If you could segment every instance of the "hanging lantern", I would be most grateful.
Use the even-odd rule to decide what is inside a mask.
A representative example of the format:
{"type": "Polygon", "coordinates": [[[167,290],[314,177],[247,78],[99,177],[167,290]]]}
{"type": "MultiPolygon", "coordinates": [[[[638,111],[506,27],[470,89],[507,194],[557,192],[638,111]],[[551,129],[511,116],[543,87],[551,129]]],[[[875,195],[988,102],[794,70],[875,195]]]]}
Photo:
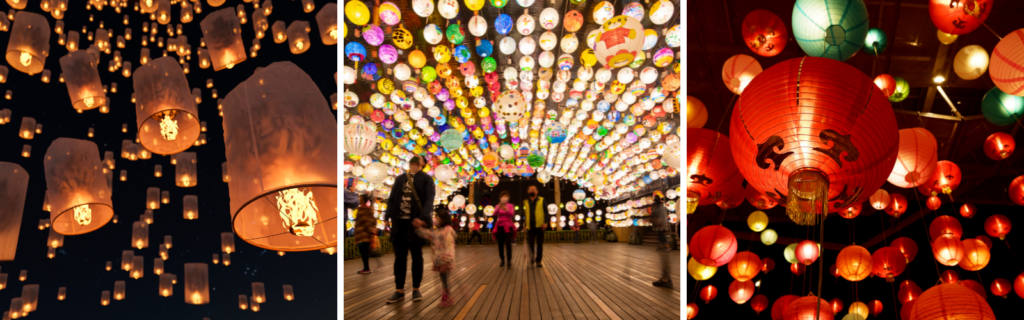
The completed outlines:
{"type": "Polygon", "coordinates": [[[894,78],[890,75],[886,74],[882,74],[875,77],[873,81],[879,88],[887,98],[892,96],[895,92],[896,83],[894,78]]]}
{"type": "MultiPolygon", "coordinates": [[[[758,9],[750,12],[745,17],[742,23],[741,28],[742,37],[749,48],[756,54],[766,57],[771,57],[776,55],[783,51],[788,40],[788,32],[783,21],[774,13],[770,11],[762,9],[758,9]]],[[[652,16],[654,12],[654,8],[652,6],[652,16]]],[[[670,3],[669,1],[661,1],[663,2],[670,3]]]]}
{"type": "Polygon", "coordinates": [[[689,274],[696,280],[701,281],[709,279],[717,272],[717,266],[710,266],[699,263],[696,259],[691,257],[687,264],[687,269],[689,274]]]}
{"type": "Polygon", "coordinates": [[[792,264],[799,262],[796,258],[796,250],[798,243],[790,243],[784,250],[784,257],[786,261],[792,264]]]}
{"type": "Polygon", "coordinates": [[[951,235],[959,240],[962,237],[963,231],[961,224],[956,218],[950,215],[942,215],[932,221],[929,227],[929,234],[931,239],[935,239],[943,235],[951,235]]]}
{"type": "Polygon", "coordinates": [[[987,295],[986,291],[982,285],[976,281],[967,279],[969,280],[964,280],[958,283],[958,284],[971,290],[976,293],[984,299],[987,299],[987,295]]]}
{"type": "Polygon", "coordinates": [[[762,265],[760,258],[755,254],[749,251],[744,251],[736,254],[728,264],[728,271],[737,281],[744,282],[750,281],[752,279],[760,272],[762,265]]]}
{"type": "Polygon", "coordinates": [[[184,266],[185,272],[184,295],[185,299],[185,303],[195,305],[201,305],[210,303],[210,290],[208,264],[204,263],[186,263],[184,266]]]}
{"type": "Polygon", "coordinates": [[[603,22],[599,33],[595,45],[594,50],[599,61],[608,68],[612,69],[626,66],[635,60],[638,56],[642,55],[641,49],[643,45],[643,40],[644,29],[640,21],[630,16],[620,15],[603,22]]]}
{"type": "Polygon", "coordinates": [[[697,316],[699,308],[698,307],[696,303],[687,303],[687,309],[686,314],[687,320],[691,320],[695,318],[697,316]]]}
{"type": "Polygon", "coordinates": [[[772,270],[774,269],[775,265],[774,260],[768,257],[766,257],[762,259],[763,267],[762,265],[761,271],[762,271],[766,274],[772,270]]]}
{"type": "Polygon", "coordinates": [[[885,212],[890,215],[894,217],[899,218],[907,209],[907,199],[901,194],[897,193],[893,193],[890,198],[891,198],[889,205],[885,208],[885,212]]]}
{"type": "Polygon", "coordinates": [[[952,284],[956,284],[960,282],[960,278],[958,274],[957,274],[955,270],[946,270],[941,273],[940,277],[940,281],[941,283],[952,284]]]}
{"type": "Polygon", "coordinates": [[[964,257],[958,265],[965,270],[970,271],[978,271],[984,268],[989,262],[991,258],[990,249],[980,240],[971,238],[963,240],[964,253],[964,257]]]}
{"type": "MultiPolygon", "coordinates": [[[[748,184],[745,188],[745,195],[748,202],[756,208],[763,210],[768,210],[775,207],[778,204],[774,200],[753,188],[753,186],[748,184]]],[[[767,218],[764,222],[767,223],[767,218]]]]}
{"type": "MultiPolygon", "coordinates": [[[[21,221],[23,217],[24,205],[29,178],[28,172],[19,165],[11,162],[0,162],[0,202],[5,203],[0,209],[0,221],[6,221],[0,227],[0,243],[12,244],[0,247],[0,261],[14,261],[20,232],[21,221]]],[[[4,286],[7,278],[0,279],[0,289],[4,286]]],[[[50,233],[55,233],[52,228],[50,233]]]]}
{"type": "Polygon", "coordinates": [[[87,110],[107,106],[107,102],[96,64],[91,55],[84,51],[75,51],[67,54],[59,59],[73,107],[77,110],[87,110]]]}
{"type": "Polygon", "coordinates": [[[883,30],[876,28],[869,29],[865,38],[864,45],[864,51],[870,55],[878,55],[884,52],[884,51],[887,46],[887,37],[883,30]]]}
{"type": "Polygon", "coordinates": [[[984,23],[992,9],[993,0],[975,0],[966,2],[953,2],[931,1],[929,5],[929,14],[934,25],[942,32],[957,35],[961,35],[969,33],[984,23]]]}
{"type": "Polygon", "coordinates": [[[1005,299],[1013,288],[1012,284],[1007,280],[1002,278],[998,278],[993,280],[990,286],[991,293],[995,295],[1001,297],[1005,299]]]}
{"type": "Polygon", "coordinates": [[[906,257],[897,249],[890,247],[883,247],[875,252],[872,256],[872,265],[874,274],[879,277],[886,279],[887,282],[894,282],[896,276],[902,274],[906,267],[906,257]]]}
{"type": "Polygon", "coordinates": [[[336,124],[322,95],[314,93],[316,86],[307,74],[290,62],[279,62],[262,69],[229,93],[224,101],[224,126],[227,157],[232,177],[229,187],[234,231],[244,240],[258,247],[278,251],[305,251],[322,249],[336,245],[337,223],[333,220],[336,216],[336,124]],[[272,123],[287,123],[286,127],[272,126],[270,121],[259,121],[265,119],[277,119],[272,123]],[[307,141],[300,145],[294,144],[296,139],[307,141]],[[249,141],[263,141],[260,145],[249,141]],[[245,139],[231,139],[237,136],[245,139]]]}
{"type": "Polygon", "coordinates": [[[959,211],[961,215],[965,218],[972,218],[976,213],[977,209],[975,205],[969,203],[965,203],[967,204],[962,205],[959,211]]]}
{"type": "Polygon", "coordinates": [[[739,188],[743,178],[732,160],[732,154],[727,147],[730,143],[728,137],[710,129],[690,128],[687,132],[687,174],[690,178],[687,187],[687,213],[693,213],[698,205],[706,205],[719,201],[724,193],[739,188]]]}
{"type": "Polygon", "coordinates": [[[787,202],[787,215],[802,225],[814,224],[815,214],[836,211],[866,200],[869,190],[877,190],[894,167],[898,132],[891,106],[874,84],[858,70],[846,64],[832,60],[808,57],[787,60],[768,69],[752,81],[738,101],[738,107],[731,117],[730,134],[736,141],[730,145],[740,171],[757,190],[773,190],[764,193],[780,203],[787,202]],[[809,112],[816,114],[858,114],[858,118],[842,122],[811,122],[800,120],[809,112]],[[794,95],[766,97],[770,92],[783,89],[800,91],[799,99],[794,95]],[[835,101],[813,106],[806,104],[817,99],[835,101]],[[833,172],[841,167],[843,172],[859,172],[856,178],[840,172],[833,172]],[[819,163],[818,167],[800,167],[806,163],[819,163]],[[799,109],[790,107],[799,102],[803,106],[799,109]],[[799,76],[800,70],[815,70],[799,76]],[[820,95],[823,89],[828,91],[828,95],[820,95]]]}
{"type": "Polygon", "coordinates": [[[711,225],[703,228],[696,233],[690,240],[689,249],[690,254],[699,262],[705,265],[718,267],[726,264],[732,259],[736,252],[737,246],[737,242],[734,235],[731,231],[724,227],[716,225],[711,225]]]}
{"type": "Polygon", "coordinates": [[[712,300],[714,300],[717,296],[718,291],[716,287],[712,285],[707,285],[701,289],[699,295],[702,300],[707,304],[712,300]]]}
{"type": "MultiPolygon", "coordinates": [[[[727,88],[736,95],[740,95],[746,87],[756,76],[762,72],[762,68],[758,61],[752,57],[744,54],[739,54],[731,57],[724,63],[722,71],[722,78],[727,88]]],[[[632,70],[630,69],[622,69],[625,70],[632,70]]]]}
{"type": "Polygon", "coordinates": [[[742,282],[735,279],[729,286],[729,294],[731,299],[738,304],[744,304],[753,296],[755,289],[753,282],[749,281],[742,282]]]}
{"type": "Polygon", "coordinates": [[[900,303],[905,304],[912,302],[920,296],[922,292],[921,288],[917,285],[913,281],[908,279],[900,283],[900,288],[898,294],[899,299],[900,303]]]}
{"type": "Polygon", "coordinates": [[[862,1],[852,0],[841,0],[827,4],[823,2],[811,0],[798,0],[794,6],[792,20],[793,37],[797,39],[797,43],[809,57],[823,57],[843,61],[854,55],[863,45],[868,32],[868,15],[866,7],[862,1]]]}
{"type": "Polygon", "coordinates": [[[891,202],[891,197],[888,192],[883,189],[878,189],[874,194],[869,197],[869,201],[870,201],[873,208],[877,210],[885,210],[891,202]]]}
{"type": "MultiPolygon", "coordinates": [[[[982,99],[982,111],[985,118],[990,122],[996,125],[1001,126],[1011,125],[1024,115],[1024,97],[1008,94],[996,87],[989,90],[982,99]]],[[[993,73],[996,71],[995,66],[993,66],[993,73]]]]}
{"type": "Polygon", "coordinates": [[[989,63],[989,56],[985,49],[978,45],[969,45],[960,49],[955,56],[953,67],[954,71],[961,79],[968,80],[973,80],[982,76],[987,70],[989,63]]]}
{"type": "Polygon", "coordinates": [[[848,219],[852,219],[859,215],[862,209],[862,203],[857,203],[850,206],[840,210],[837,213],[842,217],[848,219]]]}
{"type": "Polygon", "coordinates": [[[162,57],[138,68],[133,78],[136,98],[136,107],[139,141],[146,149],[161,155],[172,155],[188,149],[198,139],[200,128],[196,105],[188,88],[188,83],[177,61],[171,57],[162,57]]]}
{"type": "Polygon", "coordinates": [[[854,282],[862,280],[866,278],[871,274],[872,270],[873,257],[867,249],[861,246],[851,245],[840,251],[836,258],[836,267],[839,275],[845,279],[854,282]]]}
{"type": "Polygon", "coordinates": [[[934,239],[932,246],[933,253],[937,261],[941,264],[948,266],[956,266],[964,257],[964,246],[958,237],[950,234],[946,234],[934,239]]]}
{"type": "Polygon", "coordinates": [[[914,303],[909,319],[977,319],[992,320],[996,318],[991,308],[984,298],[964,286],[952,284],[939,284],[925,291],[914,303]]]}
{"type": "Polygon", "coordinates": [[[762,231],[760,236],[762,243],[766,245],[766,246],[774,244],[777,240],[778,236],[777,232],[772,229],[764,229],[766,230],[762,231]]]}
{"type": "Polygon", "coordinates": [[[934,211],[938,209],[941,205],[942,203],[940,198],[936,196],[932,195],[934,196],[929,196],[929,197],[926,202],[926,205],[929,209],[930,210],[934,211]]]}
{"type": "Polygon", "coordinates": [[[937,166],[935,171],[930,179],[925,184],[929,186],[932,190],[941,192],[948,195],[952,193],[952,191],[958,187],[962,177],[959,167],[953,162],[947,160],[937,161],[937,166]]]}
{"type": "Polygon", "coordinates": [[[889,101],[898,103],[904,100],[909,97],[909,93],[910,89],[909,84],[906,80],[900,77],[894,77],[896,85],[894,93],[889,97],[889,101]]]}
{"type": "MultiPolygon", "coordinates": [[[[226,68],[230,70],[233,66],[246,60],[245,46],[241,37],[241,27],[233,9],[227,8],[212,12],[205,18],[200,23],[207,46],[207,50],[212,60],[214,71],[219,71],[226,68]]],[[[346,5],[346,13],[349,13],[348,7],[356,3],[363,4],[358,1],[349,1],[346,5]]],[[[364,12],[366,9],[365,5],[361,6],[364,12]]]]}
{"type": "Polygon", "coordinates": [[[997,237],[1001,240],[1005,240],[1006,235],[1010,232],[1012,224],[1009,218],[1001,214],[994,214],[986,219],[984,226],[987,234],[992,237],[997,237]]]}
{"type": "Polygon", "coordinates": [[[1013,153],[1015,146],[1015,139],[1010,135],[1003,132],[997,132],[989,135],[984,144],[984,149],[986,156],[993,160],[997,161],[1008,158],[1013,153]]]}
{"type": "Polygon", "coordinates": [[[785,309],[783,319],[788,320],[833,320],[833,314],[830,305],[826,300],[811,295],[793,300],[785,309]]]}
{"type": "Polygon", "coordinates": [[[49,49],[50,26],[45,16],[27,11],[18,11],[13,18],[14,22],[10,29],[10,35],[6,51],[6,59],[9,65],[19,71],[32,75],[42,72],[49,49]]]}
{"type": "Polygon", "coordinates": [[[912,262],[918,252],[918,248],[915,242],[911,239],[906,237],[901,237],[894,239],[889,246],[901,252],[904,257],[905,257],[906,263],[912,262]]]}
{"type": "Polygon", "coordinates": [[[811,240],[806,240],[799,242],[795,250],[795,256],[797,261],[805,265],[809,265],[817,260],[819,253],[819,245],[815,242],[811,240]]]}
{"type": "Polygon", "coordinates": [[[776,300],[772,306],[771,315],[773,320],[783,320],[786,309],[790,306],[792,302],[801,297],[798,296],[791,295],[785,295],[780,297],[776,300]]]}
{"type": "Polygon", "coordinates": [[[66,235],[75,235],[87,233],[102,227],[113,217],[110,188],[105,182],[100,163],[100,159],[96,144],[90,141],[67,138],[58,138],[51,143],[44,158],[47,186],[47,197],[51,205],[50,218],[54,231],[66,235]]]}
{"type": "Polygon", "coordinates": [[[767,308],[769,301],[766,296],[762,294],[758,294],[753,297],[750,301],[751,302],[751,306],[758,315],[762,311],[763,311],[767,308]]]}
{"type": "Polygon", "coordinates": [[[756,232],[760,232],[766,228],[769,221],[767,216],[768,215],[761,211],[754,211],[749,215],[747,220],[748,226],[752,231],[756,232]]]}
{"type": "Polygon", "coordinates": [[[833,314],[841,312],[843,309],[843,305],[844,307],[842,300],[839,298],[834,298],[828,301],[831,306],[833,314]]]}

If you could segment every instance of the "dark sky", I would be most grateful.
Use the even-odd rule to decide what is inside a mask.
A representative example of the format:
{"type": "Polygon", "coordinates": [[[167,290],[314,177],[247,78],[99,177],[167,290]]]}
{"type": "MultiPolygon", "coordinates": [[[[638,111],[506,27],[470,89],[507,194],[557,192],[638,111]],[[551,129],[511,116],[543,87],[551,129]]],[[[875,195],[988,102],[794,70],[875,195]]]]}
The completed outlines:
{"type": "MultiPolygon", "coordinates": [[[[303,20],[310,22],[312,47],[302,55],[292,55],[285,44],[275,44],[269,36],[261,40],[259,55],[228,70],[199,69],[197,56],[201,34],[200,20],[217,9],[234,8],[243,1],[231,0],[216,9],[201,1],[204,11],[182,27],[192,46],[191,73],[187,75],[190,88],[202,88],[203,100],[198,106],[200,120],[207,121],[207,144],[186,150],[197,153],[199,176],[195,188],[175,188],[170,157],[154,155],[150,160],[129,161],[119,157],[122,139],[135,139],[135,113],[130,98],[133,89],[131,79],[105,70],[112,55],[102,54],[99,73],[104,84],[119,83],[118,93],[108,93],[113,103],[109,115],[90,110],[78,115],[71,105],[66,86],[56,80],[60,71],[59,58],[68,51],[57,43],[58,34],[50,33],[50,54],[45,63],[53,78],[49,84],[40,82],[40,75],[30,76],[10,68],[8,81],[0,86],[0,92],[13,89],[13,100],[0,100],[0,108],[12,109],[11,123],[0,126],[0,161],[17,163],[29,171],[30,179],[15,262],[0,262],[0,271],[9,275],[6,289],[0,291],[0,311],[8,308],[10,299],[20,296],[22,283],[16,280],[19,270],[28,270],[27,284],[41,284],[39,306],[29,319],[81,319],[85,315],[101,315],[112,320],[142,317],[149,319],[278,319],[282,318],[327,319],[336,318],[336,257],[315,251],[290,253],[283,256],[247,244],[236,236],[237,253],[231,254],[231,266],[212,265],[212,254],[220,252],[220,232],[232,232],[227,183],[221,182],[221,165],[225,160],[221,121],[210,89],[205,88],[206,79],[213,79],[221,99],[257,68],[279,61],[292,61],[310,75],[327,100],[335,92],[336,46],[324,46],[319,39],[315,15],[327,1],[316,1],[316,10],[304,14],[300,1],[276,1],[268,22],[303,20]],[[48,232],[36,229],[39,220],[49,218],[49,214],[41,210],[46,187],[42,158],[53,139],[61,137],[85,139],[89,127],[95,128],[95,139],[101,158],[104,151],[114,151],[117,156],[112,201],[120,223],[111,223],[89,234],[65,237],[64,247],[57,250],[56,258],[47,259],[45,244],[48,232]],[[154,212],[155,222],[150,228],[150,247],[134,252],[145,257],[146,276],[137,280],[129,278],[127,272],[117,270],[122,250],[130,249],[131,224],[143,214],[146,188],[155,186],[170,191],[171,201],[154,212]],[[210,304],[197,306],[183,303],[184,262],[210,262],[210,304]],[[164,269],[179,276],[173,297],[163,298],[158,295],[158,276],[152,273],[152,264],[164,235],[173,235],[173,247],[164,269]],[[268,300],[257,314],[237,309],[237,295],[251,295],[251,282],[265,282],[268,300]],[[16,137],[21,117],[34,117],[44,128],[32,141],[16,137]],[[105,307],[100,305],[101,290],[113,290],[115,280],[126,280],[126,300],[113,302],[105,307]],[[200,215],[198,220],[188,221],[182,217],[182,196],[198,194],[200,215]],[[290,302],[283,300],[283,284],[293,284],[297,299],[290,302]],[[32,145],[32,157],[23,159],[19,154],[23,144],[32,145]],[[60,286],[68,287],[66,301],[55,300],[60,286]],[[153,177],[153,165],[163,165],[163,178],[153,177]],[[120,170],[128,170],[127,182],[116,181],[120,170]],[[104,271],[105,260],[113,262],[115,271],[104,271]],[[128,123],[129,133],[121,133],[121,124],[128,123]]],[[[97,29],[100,20],[117,35],[124,35],[123,15],[128,14],[134,37],[120,53],[137,69],[143,23],[151,20],[128,7],[118,14],[111,8],[85,10],[84,1],[72,0],[64,19],[65,30],[97,29]]],[[[249,22],[241,26],[243,41],[248,48],[254,37],[251,3],[244,3],[249,22]]],[[[46,15],[52,28],[56,20],[39,7],[39,1],[31,1],[26,10],[46,15]]],[[[150,42],[151,58],[160,57],[162,49],[150,42]]],[[[6,47],[10,32],[0,32],[0,45],[6,47]]],[[[179,24],[179,5],[172,10],[172,23],[179,24]]],[[[81,34],[82,49],[92,44],[81,34]]],[[[159,35],[167,39],[166,26],[161,26],[159,35]]],[[[0,7],[5,13],[10,7],[4,2],[0,7]]]]}

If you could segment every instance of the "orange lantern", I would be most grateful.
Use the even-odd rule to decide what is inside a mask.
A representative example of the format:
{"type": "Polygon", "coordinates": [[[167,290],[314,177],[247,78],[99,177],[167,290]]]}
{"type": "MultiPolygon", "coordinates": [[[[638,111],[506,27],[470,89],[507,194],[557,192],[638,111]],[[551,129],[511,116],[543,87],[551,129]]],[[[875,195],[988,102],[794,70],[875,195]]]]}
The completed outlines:
{"type": "Polygon", "coordinates": [[[879,189],[869,197],[869,201],[874,209],[878,210],[882,210],[886,209],[891,201],[891,197],[887,191],[883,189],[879,189]]]}
{"type": "Polygon", "coordinates": [[[849,281],[859,281],[865,279],[871,274],[873,261],[872,256],[866,248],[856,245],[850,245],[840,251],[836,258],[836,266],[838,275],[849,281]]]}
{"type": "Polygon", "coordinates": [[[178,62],[171,56],[156,59],[138,68],[133,77],[136,100],[136,117],[138,128],[139,142],[142,146],[156,154],[167,155],[177,154],[191,147],[200,135],[200,125],[197,108],[188,87],[188,82],[178,62]]]}
{"type": "Polygon", "coordinates": [[[211,13],[205,18],[200,23],[207,46],[207,50],[211,59],[214,71],[219,71],[226,68],[231,69],[237,64],[246,60],[245,46],[241,37],[241,30],[239,19],[235,14],[235,10],[230,8],[225,8],[211,13]]]}
{"type": "Polygon", "coordinates": [[[989,262],[991,258],[991,254],[989,249],[981,240],[973,239],[963,239],[964,254],[964,258],[960,261],[959,266],[965,270],[970,271],[978,271],[984,268],[989,262]]]}
{"type": "Polygon", "coordinates": [[[694,319],[697,315],[699,309],[696,303],[688,303],[687,306],[687,311],[686,315],[688,320],[694,319]]]}
{"type": "Polygon", "coordinates": [[[743,54],[739,54],[731,57],[725,61],[722,70],[722,78],[728,89],[736,95],[740,95],[749,83],[759,74],[764,70],[756,59],[748,55],[743,54]]]}
{"type": "MultiPolygon", "coordinates": [[[[0,187],[0,199],[4,199],[5,204],[0,207],[0,221],[6,221],[0,228],[0,243],[11,244],[11,245],[0,246],[0,261],[13,261],[16,255],[21,223],[23,216],[25,201],[29,179],[29,173],[18,164],[7,162],[0,162],[0,187]]],[[[5,285],[6,279],[0,282],[0,289],[5,285]]],[[[51,233],[55,232],[51,229],[51,233]]]]}
{"type": "Polygon", "coordinates": [[[762,263],[759,257],[755,254],[749,251],[744,251],[736,254],[728,264],[728,271],[737,281],[744,282],[748,281],[755,277],[762,267],[762,263]]]}
{"type": "Polygon", "coordinates": [[[754,293],[755,289],[753,282],[749,281],[742,282],[735,279],[730,285],[729,290],[729,294],[731,299],[738,304],[744,304],[751,298],[754,293]]]}
{"type": "Polygon", "coordinates": [[[1006,216],[999,214],[994,214],[986,219],[984,226],[987,234],[992,237],[997,237],[1001,240],[1005,240],[1005,236],[1010,232],[1012,225],[1010,220],[1006,216]]]}
{"type": "Polygon", "coordinates": [[[210,300],[209,291],[210,291],[208,267],[207,263],[186,263],[184,267],[185,271],[185,280],[184,289],[185,303],[195,305],[209,304],[210,300]]]}
{"type": "Polygon", "coordinates": [[[918,247],[916,244],[916,242],[909,238],[905,237],[899,237],[901,238],[894,239],[889,246],[901,252],[905,258],[907,263],[911,262],[915,258],[918,251],[918,247]]]}
{"type": "Polygon", "coordinates": [[[8,44],[6,48],[6,59],[9,65],[15,69],[30,75],[40,73],[43,69],[49,50],[50,27],[46,17],[39,14],[26,11],[18,11],[13,18],[14,22],[10,29],[10,35],[8,44]]]}
{"type": "Polygon", "coordinates": [[[910,319],[977,319],[992,320],[996,318],[991,308],[984,298],[964,286],[948,284],[939,284],[926,291],[915,302],[910,314],[910,319]]]}
{"type": "Polygon", "coordinates": [[[759,294],[755,296],[750,300],[751,306],[759,316],[759,313],[767,308],[769,301],[766,296],[762,294],[759,294]]]}
{"type": "Polygon", "coordinates": [[[1001,297],[1005,299],[1013,288],[1011,283],[1007,280],[1002,278],[997,278],[991,283],[990,288],[991,292],[995,295],[1001,297]]]}
{"type": "Polygon", "coordinates": [[[686,124],[688,128],[701,128],[705,125],[708,118],[708,114],[706,106],[698,99],[691,96],[686,96],[687,115],[686,124]]]}
{"type": "Polygon", "coordinates": [[[416,69],[423,68],[427,63],[426,57],[422,51],[416,49],[409,53],[408,59],[409,65],[416,69]]]}
{"type": "Polygon", "coordinates": [[[906,269],[906,258],[899,250],[889,247],[883,247],[875,252],[872,256],[872,264],[875,275],[882,278],[885,278],[887,282],[894,282],[896,276],[900,275],[906,269]]]}
{"type": "Polygon", "coordinates": [[[900,303],[905,304],[913,301],[919,297],[922,293],[922,289],[911,280],[908,279],[901,282],[899,291],[897,295],[898,295],[900,303]]]}
{"type": "Polygon", "coordinates": [[[811,240],[804,240],[799,243],[796,248],[795,254],[797,261],[805,265],[809,265],[816,261],[818,257],[819,253],[819,245],[815,242],[811,240]]]}
{"type": "Polygon", "coordinates": [[[947,271],[943,271],[940,275],[940,282],[948,284],[955,284],[959,283],[960,279],[959,275],[953,270],[945,270],[947,271]]]}
{"type": "Polygon", "coordinates": [[[689,246],[689,252],[692,256],[698,262],[704,265],[718,267],[726,264],[734,257],[737,247],[737,242],[734,234],[727,228],[717,225],[705,226],[700,230],[691,238],[689,246]]]}
{"type": "Polygon", "coordinates": [[[929,234],[932,240],[944,235],[951,235],[958,239],[960,239],[963,233],[962,227],[958,220],[954,217],[949,215],[942,215],[933,220],[929,227],[929,234]]]}
{"type": "Polygon", "coordinates": [[[44,163],[47,185],[47,196],[51,207],[50,216],[52,227],[56,232],[66,235],[78,235],[93,231],[103,226],[111,220],[113,213],[110,188],[106,183],[100,164],[99,153],[96,144],[90,141],[67,138],[58,138],[51,143],[44,157],[44,163]]]}
{"type": "Polygon", "coordinates": [[[85,51],[75,51],[67,54],[59,59],[61,67],[74,110],[87,110],[107,106],[107,102],[97,67],[96,61],[92,55],[85,51]]]}
{"type": "Polygon", "coordinates": [[[701,289],[699,296],[706,304],[717,297],[718,292],[716,287],[712,285],[707,285],[701,289]]]}
{"type": "Polygon", "coordinates": [[[172,280],[174,279],[174,275],[169,273],[162,273],[159,277],[159,284],[158,288],[160,296],[165,297],[170,297],[173,293],[173,285],[172,280]]]}
{"type": "Polygon", "coordinates": [[[997,161],[1008,158],[1013,152],[1015,148],[1015,139],[1009,134],[1002,132],[997,132],[988,136],[984,144],[984,151],[987,157],[997,161]]]}
{"type": "Polygon", "coordinates": [[[964,257],[964,246],[958,237],[950,234],[946,234],[938,237],[933,241],[932,246],[933,254],[936,260],[941,264],[948,266],[956,266],[964,257]]]}
{"type": "Polygon", "coordinates": [[[794,300],[786,309],[783,319],[786,320],[833,320],[833,313],[829,304],[826,300],[813,296],[807,296],[794,300]]]}
{"type": "Polygon", "coordinates": [[[934,211],[938,209],[941,205],[942,203],[940,198],[936,196],[932,195],[926,200],[926,205],[928,209],[934,211]]]}
{"type": "Polygon", "coordinates": [[[963,205],[962,205],[959,211],[960,211],[961,216],[965,217],[966,218],[972,218],[975,214],[977,210],[976,206],[972,204],[968,203],[967,203],[963,205]]]}
{"type": "Polygon", "coordinates": [[[857,203],[852,205],[837,212],[841,217],[848,219],[852,219],[859,215],[862,209],[862,203],[857,203]]]}
{"type": "Polygon", "coordinates": [[[772,306],[771,314],[773,320],[783,320],[784,315],[789,305],[800,297],[793,295],[785,295],[778,298],[772,306]]]}
{"type": "Polygon", "coordinates": [[[889,205],[885,208],[885,212],[890,215],[897,218],[904,213],[907,209],[907,199],[901,194],[897,193],[893,193],[890,198],[891,198],[889,205]]]}

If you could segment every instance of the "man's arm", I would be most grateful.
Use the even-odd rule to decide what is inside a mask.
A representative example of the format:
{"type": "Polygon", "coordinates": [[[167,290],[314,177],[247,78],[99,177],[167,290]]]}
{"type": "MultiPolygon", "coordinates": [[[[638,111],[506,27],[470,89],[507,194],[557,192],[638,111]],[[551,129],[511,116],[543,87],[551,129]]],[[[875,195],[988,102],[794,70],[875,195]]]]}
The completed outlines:
{"type": "Polygon", "coordinates": [[[394,210],[400,209],[398,204],[397,197],[401,196],[402,189],[401,176],[395,179],[395,183],[392,185],[391,190],[388,197],[387,203],[387,207],[385,211],[384,221],[390,222],[393,214],[394,210]]]}
{"type": "Polygon", "coordinates": [[[425,178],[423,183],[425,186],[426,191],[425,192],[421,199],[421,219],[425,221],[428,226],[432,227],[432,222],[431,215],[433,211],[433,207],[435,195],[435,187],[433,179],[425,173],[422,174],[425,178]]]}

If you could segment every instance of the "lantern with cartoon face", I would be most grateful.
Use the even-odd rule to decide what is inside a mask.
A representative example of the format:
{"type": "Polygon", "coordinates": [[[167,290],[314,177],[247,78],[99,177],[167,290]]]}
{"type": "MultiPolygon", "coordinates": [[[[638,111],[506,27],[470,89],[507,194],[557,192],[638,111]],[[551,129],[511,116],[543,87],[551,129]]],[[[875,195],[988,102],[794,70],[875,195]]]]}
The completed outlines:
{"type": "Polygon", "coordinates": [[[391,37],[394,45],[403,50],[411,48],[413,43],[413,37],[412,33],[401,25],[391,33],[391,37]]]}

